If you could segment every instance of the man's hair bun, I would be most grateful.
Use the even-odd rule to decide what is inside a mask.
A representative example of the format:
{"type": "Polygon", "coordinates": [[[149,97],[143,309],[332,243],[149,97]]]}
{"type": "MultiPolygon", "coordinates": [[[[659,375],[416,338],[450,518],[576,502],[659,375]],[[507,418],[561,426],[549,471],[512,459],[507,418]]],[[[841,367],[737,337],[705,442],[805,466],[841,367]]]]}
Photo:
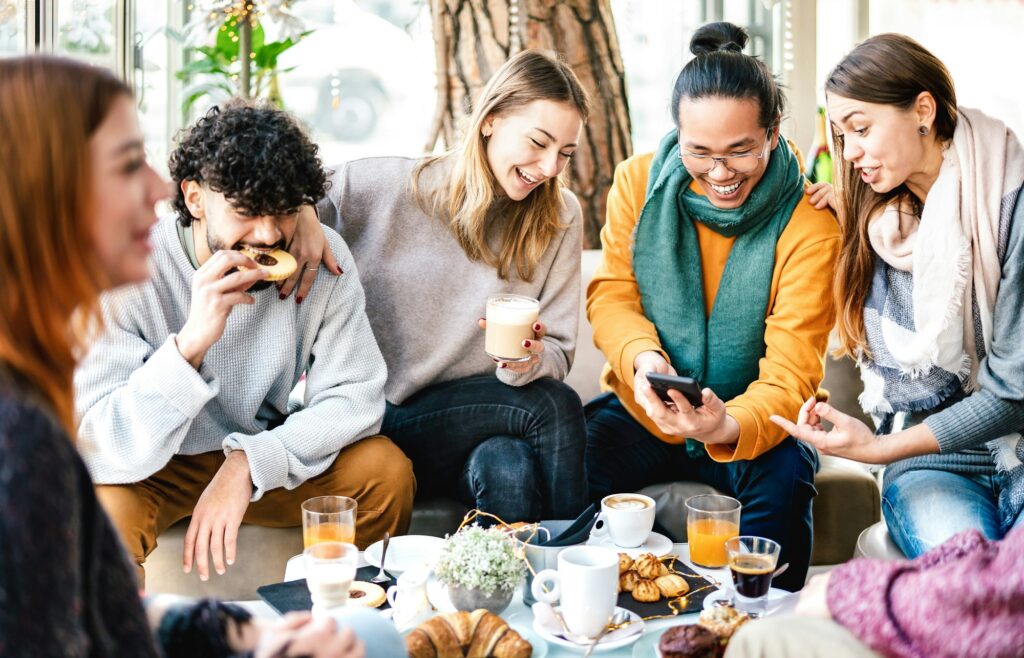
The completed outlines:
{"type": "Polygon", "coordinates": [[[696,57],[720,50],[736,52],[742,52],[748,40],[748,35],[745,30],[731,23],[725,22],[717,22],[704,25],[695,32],[690,43],[690,50],[696,57]]]}

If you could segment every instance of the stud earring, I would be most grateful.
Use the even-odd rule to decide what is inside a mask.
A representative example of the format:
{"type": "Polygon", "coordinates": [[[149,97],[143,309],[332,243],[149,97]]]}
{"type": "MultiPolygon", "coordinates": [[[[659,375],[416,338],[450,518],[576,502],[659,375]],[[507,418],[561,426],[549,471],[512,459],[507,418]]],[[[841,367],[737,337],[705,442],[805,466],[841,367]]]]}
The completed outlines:
{"type": "Polygon", "coordinates": [[[930,128],[924,125],[920,125],[917,130],[918,134],[922,136],[927,136],[930,132],[930,128]]]}

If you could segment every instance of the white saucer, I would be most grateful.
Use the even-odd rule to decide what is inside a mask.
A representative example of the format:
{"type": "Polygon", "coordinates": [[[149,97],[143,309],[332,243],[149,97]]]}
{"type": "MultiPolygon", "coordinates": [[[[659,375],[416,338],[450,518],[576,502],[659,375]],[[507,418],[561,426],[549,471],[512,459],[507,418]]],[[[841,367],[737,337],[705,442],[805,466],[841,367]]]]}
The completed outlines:
{"type": "Polygon", "coordinates": [[[645,543],[638,547],[630,548],[619,547],[612,541],[610,535],[606,535],[597,536],[591,535],[586,543],[587,545],[611,548],[617,552],[626,553],[632,558],[645,553],[651,553],[658,557],[669,554],[673,548],[673,544],[671,539],[657,532],[651,532],[645,543]]]}
{"type": "MultiPolygon", "coordinates": [[[[385,570],[392,575],[396,576],[412,568],[424,565],[430,568],[434,566],[445,540],[438,537],[419,535],[405,535],[391,538],[386,558],[385,570]]],[[[364,552],[365,561],[373,566],[379,567],[383,545],[383,541],[378,541],[367,548],[364,552]]]]}
{"type": "MultiPolygon", "coordinates": [[[[615,611],[623,611],[627,613],[632,623],[624,628],[607,633],[595,648],[595,652],[607,651],[626,646],[638,640],[643,634],[645,624],[640,616],[632,611],[617,607],[615,611]]],[[[541,638],[557,645],[582,652],[586,651],[589,645],[578,644],[562,637],[560,628],[550,628],[542,624],[534,617],[533,629],[541,638]]],[[[556,606],[556,610],[560,609],[556,606]]]]}
{"type": "MultiPolygon", "coordinates": [[[[771,587],[768,594],[766,610],[766,615],[774,614],[780,612],[791,612],[799,597],[799,594],[771,587]]],[[[725,600],[730,596],[729,592],[724,589],[718,589],[708,594],[703,601],[703,609],[708,610],[713,608],[716,601],[725,600]]],[[[743,611],[746,607],[745,602],[750,601],[737,596],[735,600],[737,609],[743,611]]]]}

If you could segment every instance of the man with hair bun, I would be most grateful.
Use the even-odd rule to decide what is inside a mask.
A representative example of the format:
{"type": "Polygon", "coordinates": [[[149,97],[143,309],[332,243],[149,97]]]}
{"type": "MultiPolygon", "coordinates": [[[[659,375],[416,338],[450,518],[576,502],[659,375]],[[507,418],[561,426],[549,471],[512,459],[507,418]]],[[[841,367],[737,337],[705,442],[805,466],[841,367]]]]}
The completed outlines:
{"type": "Polygon", "coordinates": [[[671,107],[674,126],[654,152],[635,156],[618,165],[607,203],[607,222],[602,231],[603,260],[588,289],[587,310],[596,343],[609,360],[602,377],[604,394],[587,405],[588,431],[587,464],[592,497],[639,489],[652,483],[684,479],[701,481],[741,500],[741,533],[768,537],[782,544],[781,562],[792,566],[774,585],[793,590],[802,587],[810,560],[812,533],[811,507],[818,455],[768,421],[771,414],[795,413],[806,398],[816,394],[823,375],[823,358],[834,316],[829,287],[839,246],[838,228],[822,195],[807,194],[800,154],[778,133],[785,102],[783,92],[763,62],[742,52],[748,38],[744,30],[727,22],[700,27],[689,45],[695,57],[682,69],[674,84],[671,107]],[[648,373],[689,376],[704,385],[696,408],[679,391],[669,391],[671,403],[662,402],[648,383],[648,373]]]}
{"type": "Polygon", "coordinates": [[[242,522],[280,527],[301,525],[300,504],[309,497],[336,494],[358,500],[355,540],[363,548],[385,533],[402,534],[408,526],[415,487],[409,460],[387,438],[378,435],[384,410],[385,365],[364,311],[364,296],[349,249],[337,234],[325,230],[326,242],[344,275],[328,276],[323,269],[305,297],[289,303],[269,282],[289,274],[275,271],[286,262],[299,208],[313,203],[326,192],[326,178],[314,144],[287,113],[272,107],[234,101],[221,109],[215,108],[184,133],[170,159],[175,215],[163,218],[153,230],[153,277],[146,283],[107,294],[102,299],[107,332],[84,359],[75,375],[80,446],[102,502],[140,570],[164,529],[191,515],[182,562],[186,573],[195,565],[202,580],[209,578],[208,553],[219,575],[234,561],[238,528],[242,522]],[[305,374],[305,388],[295,388],[305,374]]]}

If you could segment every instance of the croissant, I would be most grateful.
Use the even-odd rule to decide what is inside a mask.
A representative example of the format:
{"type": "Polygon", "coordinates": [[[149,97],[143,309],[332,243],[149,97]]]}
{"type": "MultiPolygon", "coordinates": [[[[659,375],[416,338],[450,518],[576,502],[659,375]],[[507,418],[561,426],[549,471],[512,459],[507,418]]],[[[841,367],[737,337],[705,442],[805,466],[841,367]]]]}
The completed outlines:
{"type": "Polygon", "coordinates": [[[686,580],[680,574],[670,574],[668,575],[660,576],[654,581],[662,596],[669,598],[674,598],[682,595],[689,591],[689,586],[686,580]]]}
{"type": "Polygon", "coordinates": [[[411,658],[529,658],[532,654],[532,646],[507,624],[503,619],[484,609],[479,609],[472,612],[457,612],[438,615],[419,625],[406,638],[406,646],[411,658]]]}

